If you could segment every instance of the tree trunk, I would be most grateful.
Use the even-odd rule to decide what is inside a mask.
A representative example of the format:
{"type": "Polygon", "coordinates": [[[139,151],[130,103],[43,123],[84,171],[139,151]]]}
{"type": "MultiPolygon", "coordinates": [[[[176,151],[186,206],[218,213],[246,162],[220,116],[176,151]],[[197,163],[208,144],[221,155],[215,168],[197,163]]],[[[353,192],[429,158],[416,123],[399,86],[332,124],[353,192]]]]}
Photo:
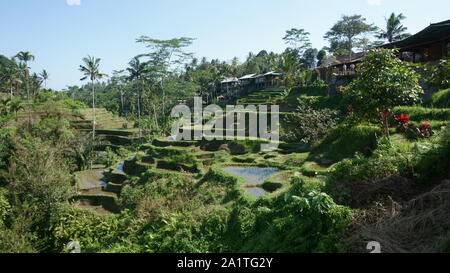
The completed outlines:
{"type": "MultiPolygon", "coordinates": [[[[31,119],[32,121],[31,114],[31,100],[30,95],[29,84],[28,69],[26,69],[25,76],[25,87],[27,91],[28,109],[28,128],[30,131],[31,127],[31,119]]],[[[27,67],[27,63],[25,63],[26,68],[27,67]]]]}
{"type": "MultiPolygon", "coordinates": [[[[92,88],[92,100],[93,120],[93,124],[92,129],[93,129],[92,133],[93,141],[95,141],[95,137],[96,123],[95,103],[95,93],[94,80],[91,80],[92,88]]],[[[93,160],[90,161],[90,165],[91,171],[93,168],[93,160]]],[[[94,146],[92,146],[92,153],[94,149],[94,146]]]]}
{"type": "Polygon", "coordinates": [[[352,60],[352,40],[353,39],[349,38],[349,62],[353,61],[352,60]]]}
{"type": "Polygon", "coordinates": [[[93,80],[91,81],[92,87],[92,102],[93,118],[93,130],[92,137],[93,135],[93,140],[95,140],[96,121],[96,117],[95,104],[95,91],[94,82],[93,80]]]}
{"type": "Polygon", "coordinates": [[[141,89],[143,86],[143,84],[141,80],[140,85],[138,89],[138,104],[137,102],[138,106],[138,121],[139,125],[138,123],[139,131],[139,137],[143,136],[142,135],[141,126],[141,107],[140,103],[141,99],[141,89]]]}
{"type": "Polygon", "coordinates": [[[154,116],[155,124],[158,130],[159,130],[159,126],[157,116],[156,108],[154,104],[153,103],[153,108],[154,116]]]}
{"type": "Polygon", "coordinates": [[[121,113],[123,117],[124,115],[124,95],[123,91],[120,91],[121,101],[121,113]]]}

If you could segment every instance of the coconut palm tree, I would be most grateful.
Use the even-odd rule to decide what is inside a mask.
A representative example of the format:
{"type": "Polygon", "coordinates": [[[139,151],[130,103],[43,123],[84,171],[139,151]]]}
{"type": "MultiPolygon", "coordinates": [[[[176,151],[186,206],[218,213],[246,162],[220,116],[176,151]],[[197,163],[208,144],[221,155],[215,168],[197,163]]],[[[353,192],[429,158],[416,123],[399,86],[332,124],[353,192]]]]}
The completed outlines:
{"type": "Polygon", "coordinates": [[[391,43],[395,41],[402,40],[410,36],[412,35],[408,33],[405,33],[408,27],[404,27],[401,22],[403,20],[407,18],[401,13],[397,15],[394,13],[392,13],[389,18],[386,19],[386,30],[380,30],[377,36],[377,38],[382,39],[384,39],[391,43]]]}
{"type": "Polygon", "coordinates": [[[35,56],[34,56],[28,52],[22,52],[24,51],[20,52],[15,56],[23,65],[22,66],[25,78],[25,86],[27,94],[27,99],[30,100],[29,80],[29,71],[28,62],[33,61],[35,60],[35,56]]]}
{"type": "Polygon", "coordinates": [[[118,88],[119,89],[121,106],[121,115],[124,115],[125,109],[124,111],[125,97],[125,81],[127,80],[127,76],[123,74],[126,71],[122,70],[115,70],[114,72],[113,70],[113,75],[111,79],[111,83],[114,89],[118,88]]]}
{"type": "Polygon", "coordinates": [[[8,66],[4,68],[2,72],[3,72],[0,76],[1,81],[6,83],[9,88],[10,94],[10,99],[12,100],[14,96],[14,88],[17,92],[18,86],[18,85],[22,83],[20,76],[20,71],[16,65],[12,66],[8,66]]]}
{"type": "Polygon", "coordinates": [[[44,86],[46,89],[46,83],[49,77],[49,76],[48,72],[44,69],[39,75],[43,81],[44,82],[44,86]]]}
{"type": "Polygon", "coordinates": [[[15,56],[22,64],[21,66],[23,70],[25,79],[25,88],[27,93],[28,107],[28,125],[30,128],[31,124],[31,101],[29,83],[29,71],[28,62],[33,61],[35,60],[35,56],[34,56],[28,52],[22,52],[24,51],[20,52],[15,56]]]}
{"type": "Polygon", "coordinates": [[[129,74],[128,79],[130,81],[137,81],[138,85],[137,92],[138,90],[137,97],[137,104],[138,114],[139,126],[139,130],[141,130],[141,124],[140,126],[141,116],[141,101],[142,91],[145,87],[145,80],[146,82],[145,76],[149,71],[146,61],[144,63],[140,61],[139,57],[135,57],[129,62],[129,66],[127,70],[129,74]]]}
{"type": "Polygon", "coordinates": [[[10,103],[10,111],[15,113],[15,119],[17,123],[18,117],[18,112],[23,109],[24,109],[22,105],[21,104],[21,100],[17,100],[12,100],[10,103]]]}
{"type": "Polygon", "coordinates": [[[0,97],[0,115],[9,115],[11,111],[11,107],[10,109],[11,104],[11,100],[9,98],[7,99],[1,99],[0,97]]]}
{"type": "Polygon", "coordinates": [[[103,74],[99,72],[99,68],[101,59],[97,58],[94,58],[93,56],[89,56],[85,58],[83,58],[84,65],[80,65],[79,69],[84,75],[84,77],[80,81],[89,80],[91,81],[92,99],[93,122],[93,131],[92,135],[94,141],[95,139],[96,120],[95,111],[95,87],[94,85],[95,81],[107,76],[106,74],[103,74]]]}
{"type": "Polygon", "coordinates": [[[31,77],[30,84],[30,88],[32,96],[35,97],[36,95],[39,91],[43,82],[43,79],[35,73],[33,73],[33,74],[31,77]]]}

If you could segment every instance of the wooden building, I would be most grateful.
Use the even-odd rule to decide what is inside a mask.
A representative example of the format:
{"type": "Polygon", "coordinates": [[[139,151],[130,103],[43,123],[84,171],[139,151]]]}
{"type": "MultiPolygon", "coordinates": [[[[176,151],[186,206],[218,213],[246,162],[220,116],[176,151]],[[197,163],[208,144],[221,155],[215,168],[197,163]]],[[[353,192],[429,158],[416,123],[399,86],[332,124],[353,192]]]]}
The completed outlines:
{"type": "MultiPolygon", "coordinates": [[[[450,51],[450,20],[432,24],[423,30],[403,40],[387,44],[381,45],[380,48],[397,48],[399,51],[399,56],[402,60],[415,63],[430,63],[437,62],[448,55],[450,51]]],[[[356,74],[353,68],[359,63],[364,56],[364,53],[355,53],[350,57],[349,55],[339,56],[330,60],[317,69],[320,74],[322,80],[331,85],[335,85],[339,86],[348,84],[356,74]]]]}
{"type": "Polygon", "coordinates": [[[443,22],[432,24],[418,33],[406,39],[381,46],[384,48],[398,48],[400,52],[400,57],[402,60],[416,63],[433,62],[437,61],[449,55],[450,31],[450,20],[448,20],[443,22]]]}
{"type": "Polygon", "coordinates": [[[223,80],[220,84],[221,91],[224,93],[228,93],[232,92],[232,93],[236,92],[239,88],[239,79],[235,77],[231,77],[223,80]]]}
{"type": "Polygon", "coordinates": [[[240,85],[243,87],[247,86],[254,83],[255,79],[255,76],[258,74],[249,74],[244,76],[240,78],[239,79],[240,85]]]}
{"type": "Polygon", "coordinates": [[[281,79],[283,75],[284,74],[274,71],[272,71],[264,74],[254,75],[255,82],[254,82],[257,88],[259,89],[272,88],[279,87],[281,83],[281,79]]]}

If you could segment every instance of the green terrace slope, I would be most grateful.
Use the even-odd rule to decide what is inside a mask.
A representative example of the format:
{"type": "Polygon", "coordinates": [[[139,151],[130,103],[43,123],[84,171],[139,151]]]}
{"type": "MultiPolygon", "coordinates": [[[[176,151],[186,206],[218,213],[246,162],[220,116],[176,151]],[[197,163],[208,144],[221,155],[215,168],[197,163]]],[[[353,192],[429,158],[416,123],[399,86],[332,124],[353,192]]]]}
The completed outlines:
{"type": "MultiPolygon", "coordinates": [[[[103,108],[95,108],[95,120],[97,125],[96,128],[99,129],[124,129],[133,128],[134,124],[130,122],[123,118],[115,116],[103,108]]],[[[92,123],[94,119],[94,111],[91,109],[81,109],[78,110],[81,117],[81,120],[76,121],[72,121],[72,126],[78,129],[88,129],[92,128],[92,123]]]]}
{"type": "MultiPolygon", "coordinates": [[[[124,118],[115,116],[115,115],[103,108],[95,108],[96,134],[101,137],[106,143],[98,148],[101,151],[105,151],[109,146],[112,150],[116,150],[123,146],[127,146],[132,145],[135,141],[139,140],[139,130],[134,128],[134,123],[128,121],[124,118]]],[[[81,109],[76,112],[79,114],[79,120],[71,120],[71,126],[80,131],[90,132],[92,129],[94,114],[93,109],[81,109]]]]}
{"type": "Polygon", "coordinates": [[[237,103],[239,105],[268,105],[275,104],[277,100],[284,98],[287,94],[285,89],[275,88],[269,88],[271,89],[266,89],[251,93],[238,100],[237,103]]]}

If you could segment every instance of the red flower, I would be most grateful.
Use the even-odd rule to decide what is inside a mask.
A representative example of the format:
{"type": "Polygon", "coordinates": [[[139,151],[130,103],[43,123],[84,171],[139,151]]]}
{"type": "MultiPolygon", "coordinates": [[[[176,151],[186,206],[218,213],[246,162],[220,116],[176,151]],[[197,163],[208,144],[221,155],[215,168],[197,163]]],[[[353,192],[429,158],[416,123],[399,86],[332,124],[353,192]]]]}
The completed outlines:
{"type": "Polygon", "coordinates": [[[422,123],[422,128],[427,129],[432,125],[430,123],[425,121],[425,122],[422,123]]]}
{"type": "Polygon", "coordinates": [[[353,109],[353,105],[350,104],[350,106],[349,104],[347,108],[349,112],[353,112],[354,108],[353,109]]]}
{"type": "Polygon", "coordinates": [[[394,115],[394,119],[398,122],[402,124],[406,124],[410,122],[409,121],[410,117],[406,115],[402,114],[398,115],[394,115]]]}

